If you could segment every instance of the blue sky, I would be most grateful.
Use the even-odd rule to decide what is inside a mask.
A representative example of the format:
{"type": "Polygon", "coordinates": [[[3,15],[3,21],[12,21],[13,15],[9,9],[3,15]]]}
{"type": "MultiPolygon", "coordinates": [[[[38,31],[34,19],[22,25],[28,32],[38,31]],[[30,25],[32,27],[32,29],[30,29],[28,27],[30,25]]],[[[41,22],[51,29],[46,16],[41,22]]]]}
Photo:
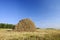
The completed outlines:
{"type": "Polygon", "coordinates": [[[23,19],[24,18],[29,18],[34,22],[37,27],[44,28],[56,28],[60,29],[60,0],[0,0],[0,23],[6,23],[13,24],[17,24],[19,20],[23,19]]]}

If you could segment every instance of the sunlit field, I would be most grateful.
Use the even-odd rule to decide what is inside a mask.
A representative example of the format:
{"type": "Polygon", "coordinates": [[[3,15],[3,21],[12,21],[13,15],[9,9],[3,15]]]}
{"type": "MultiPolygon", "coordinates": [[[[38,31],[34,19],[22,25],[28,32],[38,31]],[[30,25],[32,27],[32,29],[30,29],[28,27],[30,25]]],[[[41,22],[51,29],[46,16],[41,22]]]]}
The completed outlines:
{"type": "Polygon", "coordinates": [[[36,31],[34,32],[18,32],[14,31],[11,29],[0,29],[0,40],[60,40],[60,30],[52,30],[48,29],[50,30],[44,29],[36,29],[36,31]]]}

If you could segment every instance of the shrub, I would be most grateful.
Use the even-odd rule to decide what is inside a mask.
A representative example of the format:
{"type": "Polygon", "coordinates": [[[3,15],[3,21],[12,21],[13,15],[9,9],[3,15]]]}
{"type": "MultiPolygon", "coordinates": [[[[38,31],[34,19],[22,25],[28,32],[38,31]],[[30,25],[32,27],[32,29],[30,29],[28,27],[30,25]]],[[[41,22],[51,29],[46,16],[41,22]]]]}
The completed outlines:
{"type": "Polygon", "coordinates": [[[15,26],[16,25],[10,24],[0,23],[0,28],[6,28],[13,29],[15,26]]]}

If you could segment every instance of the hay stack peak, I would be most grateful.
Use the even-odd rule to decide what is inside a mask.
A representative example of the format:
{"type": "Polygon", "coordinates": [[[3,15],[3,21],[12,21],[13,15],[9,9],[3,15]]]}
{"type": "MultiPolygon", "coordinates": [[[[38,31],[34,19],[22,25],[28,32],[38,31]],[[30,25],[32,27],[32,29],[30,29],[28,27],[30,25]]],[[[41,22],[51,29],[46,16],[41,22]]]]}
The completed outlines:
{"type": "Polygon", "coordinates": [[[15,26],[15,30],[18,31],[24,31],[31,32],[35,31],[35,24],[29,19],[28,18],[20,20],[18,24],[15,26]]]}

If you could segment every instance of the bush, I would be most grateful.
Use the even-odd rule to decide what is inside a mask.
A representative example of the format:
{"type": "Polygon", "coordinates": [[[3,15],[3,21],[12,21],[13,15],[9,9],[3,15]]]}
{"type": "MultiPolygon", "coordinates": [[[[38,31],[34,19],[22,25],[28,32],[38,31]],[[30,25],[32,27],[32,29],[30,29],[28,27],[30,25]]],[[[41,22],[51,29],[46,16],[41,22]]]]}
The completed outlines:
{"type": "Polygon", "coordinates": [[[0,28],[7,28],[12,29],[16,26],[15,25],[11,24],[8,24],[0,23],[0,28]]]}

